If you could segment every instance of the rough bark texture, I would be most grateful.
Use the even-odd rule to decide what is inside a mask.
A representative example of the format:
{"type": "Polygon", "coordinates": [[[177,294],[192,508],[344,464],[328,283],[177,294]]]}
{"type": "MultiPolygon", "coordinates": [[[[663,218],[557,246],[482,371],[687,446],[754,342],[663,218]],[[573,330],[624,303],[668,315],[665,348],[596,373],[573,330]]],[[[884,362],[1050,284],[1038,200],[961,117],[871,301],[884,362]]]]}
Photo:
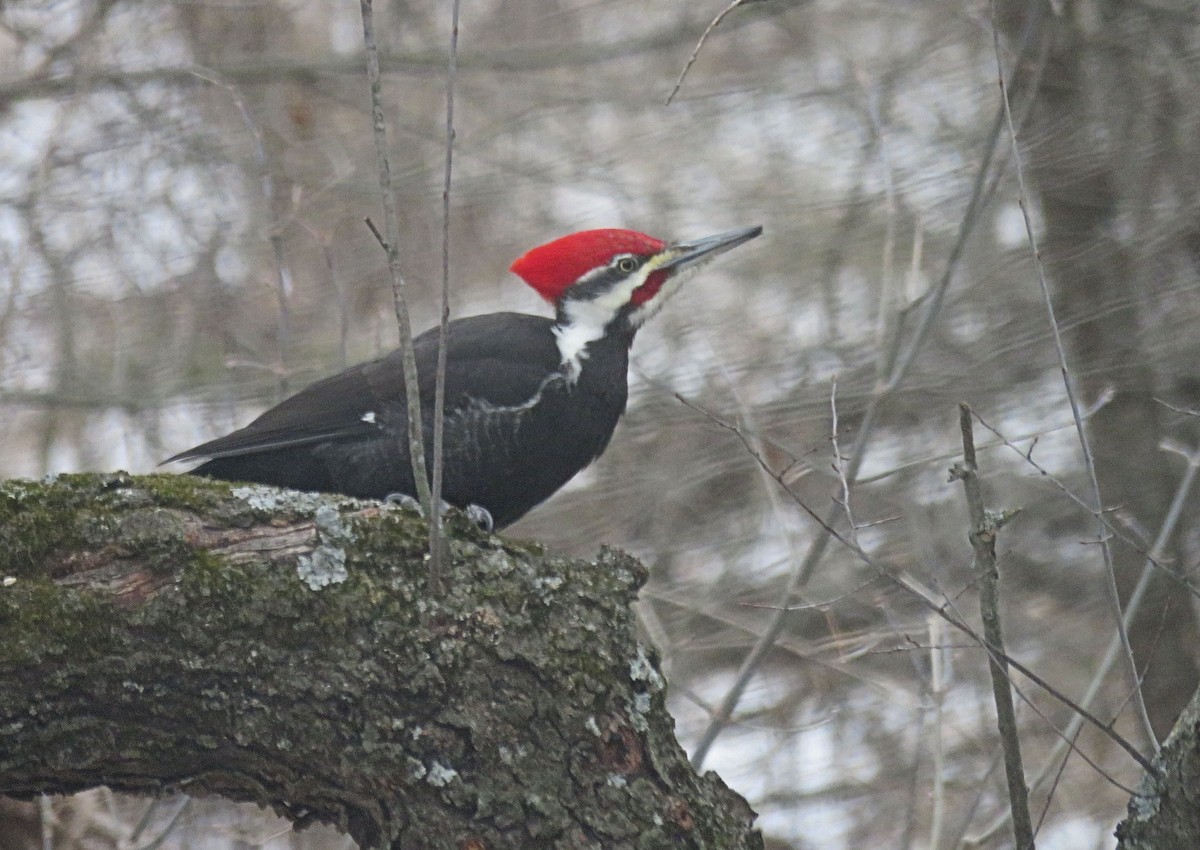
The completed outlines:
{"type": "Polygon", "coordinates": [[[1200,691],[1197,691],[1179,719],[1171,735],[1155,760],[1155,765],[1160,771],[1159,777],[1146,775],[1129,804],[1129,816],[1117,828],[1118,850],[1193,850],[1200,845],[1200,691]]]}
{"type": "Polygon", "coordinates": [[[362,848],[761,848],[748,806],[713,774],[695,776],[674,738],[654,657],[636,643],[630,605],[646,574],[630,557],[607,550],[593,563],[555,559],[535,546],[486,536],[459,518],[451,521],[445,597],[431,600],[426,587],[425,527],[410,514],[373,503],[200,481],[184,476],[64,476],[48,484],[13,480],[0,486],[0,793],[20,798],[105,785],[128,792],[214,794],[271,807],[300,825],[326,820],[348,831],[362,848]]]}

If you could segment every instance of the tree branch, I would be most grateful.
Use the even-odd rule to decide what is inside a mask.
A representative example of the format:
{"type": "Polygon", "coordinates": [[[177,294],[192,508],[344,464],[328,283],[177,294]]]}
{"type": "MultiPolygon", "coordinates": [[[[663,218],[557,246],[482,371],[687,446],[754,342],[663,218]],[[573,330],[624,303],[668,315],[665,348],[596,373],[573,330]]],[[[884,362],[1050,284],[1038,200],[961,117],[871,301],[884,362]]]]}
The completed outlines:
{"type": "Polygon", "coordinates": [[[1019,850],[1031,850],[1035,846],[1017,724],[1001,623],[998,568],[995,550],[995,538],[1000,528],[1013,517],[1010,513],[988,511],[984,504],[978,470],[970,406],[960,402],[960,424],[965,460],[951,469],[951,478],[963,481],[971,526],[969,537],[974,551],[984,637],[989,653],[989,666],[999,733],[1003,749],[1015,844],[1019,850]]]}
{"type": "Polygon", "coordinates": [[[1197,690],[1181,714],[1172,731],[1155,758],[1158,774],[1146,773],[1128,805],[1128,817],[1117,827],[1118,850],[1156,850],[1196,846],[1200,831],[1200,807],[1196,802],[1196,789],[1200,784],[1200,690],[1197,690]]]}
{"type": "Polygon", "coordinates": [[[629,556],[605,550],[594,564],[549,557],[539,547],[485,536],[457,512],[447,522],[446,594],[432,597],[425,562],[428,526],[409,512],[377,503],[166,476],[93,475],[62,476],[51,484],[12,480],[0,486],[0,793],[25,799],[41,793],[67,793],[103,784],[129,792],[212,794],[271,807],[298,825],[326,821],[346,830],[361,847],[616,848],[762,848],[749,808],[712,774],[696,776],[675,740],[655,659],[637,644],[630,606],[646,572],[629,556]]]}
{"type": "MultiPolygon", "coordinates": [[[[361,77],[364,60],[363,55],[311,57],[271,56],[205,66],[169,65],[138,70],[101,66],[82,69],[55,76],[33,75],[0,81],[0,108],[21,101],[64,97],[109,90],[126,90],[145,85],[188,87],[205,84],[214,76],[234,85],[257,85],[290,81],[305,83],[332,77],[361,77]]],[[[486,76],[563,68],[576,68],[615,61],[632,56],[656,55],[685,43],[694,42],[706,28],[702,25],[670,23],[647,35],[608,42],[525,44],[502,50],[476,52],[458,59],[460,71],[486,76]]],[[[388,51],[379,57],[382,73],[418,76],[444,75],[447,59],[441,50],[388,51]]],[[[730,20],[724,28],[732,30],[787,13],[788,4],[765,4],[756,17],[730,20]]]]}
{"type": "MultiPolygon", "coordinates": [[[[371,227],[386,254],[401,352],[407,410],[409,453],[415,492],[429,520],[430,528],[436,530],[440,523],[438,507],[433,501],[427,470],[424,442],[422,408],[410,316],[405,293],[406,285],[400,267],[398,222],[392,183],[381,87],[379,59],[374,29],[372,0],[360,0],[373,122],[373,130],[384,224],[383,235],[371,227]]],[[[438,590],[436,578],[439,565],[436,561],[431,565],[435,576],[434,590],[438,590]]]]}

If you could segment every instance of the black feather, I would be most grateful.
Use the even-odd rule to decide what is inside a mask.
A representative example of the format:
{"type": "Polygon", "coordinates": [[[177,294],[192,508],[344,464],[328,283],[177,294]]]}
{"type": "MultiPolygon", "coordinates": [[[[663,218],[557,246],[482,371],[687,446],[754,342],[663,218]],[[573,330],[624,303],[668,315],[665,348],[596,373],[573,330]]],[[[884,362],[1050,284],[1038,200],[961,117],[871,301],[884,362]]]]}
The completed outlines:
{"type": "MultiPolygon", "coordinates": [[[[455,320],[448,327],[445,418],[443,498],[459,507],[477,504],[489,510],[498,528],[511,523],[552,494],[603,451],[625,406],[627,359],[632,333],[616,333],[590,344],[578,379],[570,382],[562,368],[551,319],[523,314],[498,313],[455,320]]],[[[414,494],[407,433],[407,408],[401,356],[398,351],[317,382],[262,414],[245,428],[182,452],[170,461],[209,457],[193,474],[377,499],[396,492],[414,494]]],[[[427,460],[432,470],[432,431],[438,336],[435,328],[414,340],[427,460]]]]}

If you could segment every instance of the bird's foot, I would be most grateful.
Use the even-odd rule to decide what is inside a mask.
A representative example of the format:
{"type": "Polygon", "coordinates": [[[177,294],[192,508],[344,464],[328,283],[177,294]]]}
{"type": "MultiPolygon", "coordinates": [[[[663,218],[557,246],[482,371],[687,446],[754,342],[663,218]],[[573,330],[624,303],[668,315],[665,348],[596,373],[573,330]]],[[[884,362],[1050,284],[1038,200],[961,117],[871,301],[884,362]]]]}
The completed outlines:
{"type": "Polygon", "coordinates": [[[493,517],[487,509],[480,505],[472,503],[468,505],[465,511],[468,518],[481,529],[489,534],[493,532],[494,528],[494,524],[493,517]]]}
{"type": "Polygon", "coordinates": [[[383,500],[385,503],[398,506],[408,510],[414,511],[424,518],[424,512],[419,500],[407,494],[399,492],[394,492],[385,496],[383,500]]]}
{"type": "MultiPolygon", "coordinates": [[[[468,505],[464,511],[469,520],[482,530],[488,533],[492,532],[494,528],[494,521],[489,511],[481,505],[472,503],[468,505]]],[[[415,498],[405,493],[396,492],[389,494],[383,499],[385,503],[397,505],[406,509],[414,510],[424,518],[424,512],[419,501],[415,498]]],[[[444,517],[447,512],[453,506],[443,500],[440,505],[439,514],[444,517]]]]}

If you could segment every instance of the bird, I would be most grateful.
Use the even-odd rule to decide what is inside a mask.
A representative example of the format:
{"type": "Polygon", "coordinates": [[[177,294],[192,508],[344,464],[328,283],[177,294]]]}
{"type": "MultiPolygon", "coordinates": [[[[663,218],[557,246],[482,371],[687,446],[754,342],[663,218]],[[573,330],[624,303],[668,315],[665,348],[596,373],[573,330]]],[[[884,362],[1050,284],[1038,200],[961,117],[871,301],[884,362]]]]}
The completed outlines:
{"type": "MultiPolygon", "coordinates": [[[[580,231],[532,248],[514,261],[509,269],[554,307],[554,318],[505,311],[460,318],[447,325],[443,437],[443,501],[467,511],[488,530],[507,527],[548,498],[604,452],[627,405],[629,352],[636,334],[692,273],[720,254],[760,236],[763,227],[754,225],[695,240],[669,243],[634,230],[608,228],[580,231]]],[[[262,484],[369,499],[395,499],[416,496],[409,446],[407,402],[400,350],[317,381],[263,413],[245,427],[172,456],[166,462],[208,459],[189,472],[213,479],[262,484]]],[[[427,466],[432,471],[433,415],[440,328],[435,327],[413,339],[427,466]]]]}

